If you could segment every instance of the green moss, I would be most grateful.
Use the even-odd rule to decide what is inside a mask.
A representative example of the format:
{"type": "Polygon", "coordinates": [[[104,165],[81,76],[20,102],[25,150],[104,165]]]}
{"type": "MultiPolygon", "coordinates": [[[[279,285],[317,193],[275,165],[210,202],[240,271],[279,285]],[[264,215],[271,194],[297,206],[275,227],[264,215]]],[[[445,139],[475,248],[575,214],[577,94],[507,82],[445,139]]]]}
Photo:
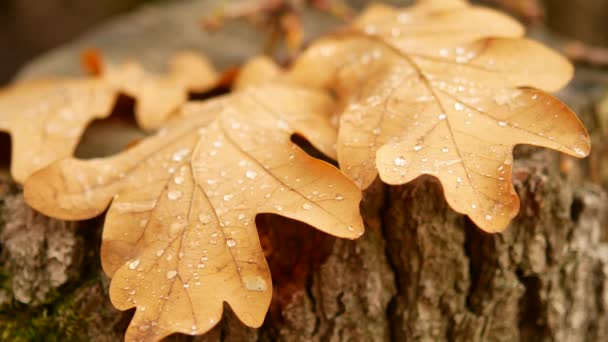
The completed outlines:
{"type": "Polygon", "coordinates": [[[77,316],[73,309],[73,295],[53,291],[47,295],[45,303],[34,308],[18,302],[13,298],[9,273],[0,267],[0,291],[4,292],[9,301],[0,307],[0,341],[13,341],[17,342],[26,341],[84,341],[88,339],[86,333],[86,321],[82,318],[77,316]]]}
{"type": "MultiPolygon", "coordinates": [[[[8,291],[11,301],[0,307],[0,341],[13,341],[17,342],[26,341],[68,341],[85,341],[89,340],[87,333],[88,322],[86,317],[79,315],[75,310],[74,294],[75,288],[68,286],[61,291],[55,290],[47,294],[45,302],[41,306],[32,307],[14,300],[10,288],[9,277],[0,268],[0,290],[8,291]]],[[[88,286],[99,279],[90,278],[77,286],[88,286]]]]}
{"type": "Polygon", "coordinates": [[[64,294],[63,295],[53,294],[54,300],[38,307],[34,308],[28,306],[14,301],[0,308],[0,341],[87,341],[86,329],[87,323],[85,318],[79,317],[73,309],[73,296],[64,294]]]}
{"type": "MultiPolygon", "coordinates": [[[[24,341],[89,341],[87,330],[90,320],[87,314],[77,311],[78,303],[75,303],[76,293],[79,289],[88,287],[100,281],[99,277],[100,273],[99,254],[88,254],[85,262],[86,268],[80,270],[81,278],[64,285],[57,289],[52,289],[46,294],[44,303],[37,306],[26,305],[15,300],[12,293],[11,282],[11,272],[4,268],[0,267],[0,286],[1,296],[9,299],[5,304],[0,303],[0,342],[9,341],[19,342],[24,341]]],[[[93,245],[98,244],[97,230],[92,229],[86,238],[93,245]]],[[[0,231],[6,219],[6,210],[1,210],[4,198],[0,195],[0,231]]],[[[0,265],[7,263],[0,259],[0,265]]]]}

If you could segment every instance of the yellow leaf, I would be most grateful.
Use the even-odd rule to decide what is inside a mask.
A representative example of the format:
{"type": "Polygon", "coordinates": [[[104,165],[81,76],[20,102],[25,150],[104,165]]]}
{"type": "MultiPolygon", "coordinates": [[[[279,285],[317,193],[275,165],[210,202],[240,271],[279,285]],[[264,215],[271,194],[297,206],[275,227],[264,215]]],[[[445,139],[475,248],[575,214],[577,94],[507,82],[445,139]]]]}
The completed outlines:
{"type": "MultiPolygon", "coordinates": [[[[388,184],[404,184],[423,174],[433,175],[441,180],[447,201],[456,211],[466,214],[480,227],[489,232],[502,231],[518,212],[519,201],[511,182],[512,148],[520,143],[549,147],[578,157],[585,157],[591,148],[588,135],[574,113],[558,100],[542,91],[555,91],[568,82],[572,75],[572,66],[562,57],[538,43],[522,38],[487,38],[465,43],[463,39],[477,36],[484,20],[499,21],[493,16],[475,19],[477,26],[463,26],[466,32],[444,41],[433,36],[450,37],[451,25],[443,26],[435,22],[435,16],[427,18],[423,15],[412,31],[428,32],[419,36],[406,34],[404,39],[383,38],[391,27],[402,27],[398,16],[384,10],[385,19],[374,34],[347,34],[319,41],[303,54],[291,71],[290,77],[304,85],[329,88],[337,93],[344,107],[341,117],[338,141],[338,160],[341,168],[363,189],[367,188],[379,173],[381,179],[388,184]]],[[[441,11],[440,19],[459,17],[450,11],[441,11]]],[[[456,11],[471,11],[470,6],[456,11]]]]}
{"type": "Polygon", "coordinates": [[[296,133],[306,136],[315,147],[331,155],[337,137],[326,116],[335,106],[327,96],[317,92],[289,86],[266,85],[246,90],[199,104],[188,104],[184,110],[185,117],[134,147],[114,157],[87,161],[66,159],[36,173],[26,183],[24,192],[27,203],[45,214],[65,219],[85,219],[102,213],[111,201],[103,233],[102,262],[105,272],[112,277],[110,293],[113,304],[121,310],[138,307],[125,340],[157,340],[172,333],[201,334],[212,328],[221,318],[223,302],[227,302],[239,318],[248,326],[257,327],[262,324],[271,299],[272,283],[256,231],[255,216],[259,213],[272,213],[305,222],[329,234],[352,239],[362,235],[363,227],[358,208],[361,197],[360,190],[334,166],[309,156],[289,140],[296,133]]]}
{"type": "Polygon", "coordinates": [[[220,77],[211,64],[203,55],[187,52],[175,54],[170,64],[170,69],[166,76],[146,72],[138,62],[129,62],[118,66],[108,65],[103,67],[102,79],[118,91],[132,97],[136,100],[135,114],[138,123],[142,128],[147,130],[156,129],[166,122],[170,115],[174,113],[184,103],[188,100],[189,92],[199,92],[207,90],[213,86],[220,77]]]}
{"type": "Polygon", "coordinates": [[[71,156],[87,124],[95,118],[102,118],[109,115],[113,106],[115,98],[114,91],[101,82],[96,80],[41,80],[20,83],[0,92],[0,131],[5,131],[11,133],[12,145],[11,173],[16,182],[22,183],[32,173],[56,160],[71,156]]]}

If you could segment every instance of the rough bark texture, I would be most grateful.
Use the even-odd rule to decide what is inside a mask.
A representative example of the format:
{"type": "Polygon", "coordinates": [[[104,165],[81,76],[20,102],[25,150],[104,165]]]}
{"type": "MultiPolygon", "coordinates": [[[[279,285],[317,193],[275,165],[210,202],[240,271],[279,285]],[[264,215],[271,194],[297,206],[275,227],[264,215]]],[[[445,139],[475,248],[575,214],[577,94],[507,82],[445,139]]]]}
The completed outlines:
{"type": "MultiPolygon", "coordinates": [[[[523,340],[594,341],[608,340],[608,253],[607,230],[608,200],[604,187],[587,181],[605,148],[606,116],[594,106],[605,95],[601,84],[607,77],[598,71],[581,70],[573,84],[560,95],[579,113],[594,137],[594,153],[588,161],[579,162],[552,152],[531,148],[518,148],[514,172],[515,186],[521,198],[521,212],[504,234],[488,235],[476,228],[467,218],[452,211],[445,203],[440,185],[432,177],[422,177],[408,185],[390,188],[378,182],[366,192],[362,210],[368,228],[365,236],[356,242],[339,240],[276,217],[262,217],[257,221],[274,278],[274,299],[265,324],[259,329],[245,328],[227,308],[223,321],[207,335],[198,337],[172,336],[168,340],[225,341],[383,341],[387,340],[462,341],[503,341],[523,340]]],[[[113,310],[107,295],[108,279],[101,273],[98,261],[101,220],[93,220],[76,225],[45,218],[25,206],[19,189],[6,178],[0,180],[0,245],[2,251],[0,273],[0,339],[23,340],[49,339],[107,341],[119,340],[132,313],[113,310]]],[[[131,16],[122,18],[70,45],[46,55],[24,70],[21,77],[54,74],[74,74],[78,71],[77,57],[82,47],[101,47],[112,59],[134,54],[153,67],[178,48],[191,47],[205,52],[221,67],[237,64],[258,51],[263,36],[240,24],[232,24],[216,35],[200,33],[194,21],[208,11],[213,2],[182,1],[165,7],[144,9],[131,16]]],[[[337,24],[325,16],[309,12],[308,17],[321,20],[308,32],[321,32],[337,24]]],[[[590,177],[600,184],[606,181],[599,175],[590,177]]]]}
{"type": "Polygon", "coordinates": [[[73,224],[48,218],[35,212],[23,202],[23,198],[20,194],[4,197],[5,224],[0,236],[3,245],[4,258],[10,260],[4,269],[11,274],[11,286],[15,299],[22,303],[34,305],[40,304],[52,290],[75,278],[75,272],[81,264],[83,248],[82,237],[78,236],[73,224]]]}

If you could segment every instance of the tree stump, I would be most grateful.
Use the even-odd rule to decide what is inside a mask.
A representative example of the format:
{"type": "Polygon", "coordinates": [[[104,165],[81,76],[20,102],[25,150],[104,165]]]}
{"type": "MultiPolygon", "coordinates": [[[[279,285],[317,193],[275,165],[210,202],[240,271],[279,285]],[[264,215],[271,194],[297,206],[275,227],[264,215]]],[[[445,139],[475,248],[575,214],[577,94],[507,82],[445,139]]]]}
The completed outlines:
{"type": "MultiPolygon", "coordinates": [[[[516,150],[513,177],[521,202],[521,212],[504,233],[491,235],[480,231],[469,219],[451,210],[445,202],[440,184],[433,177],[422,177],[404,186],[387,186],[378,181],[366,192],[360,208],[366,223],[366,234],[358,241],[339,240],[292,221],[272,216],[259,216],[256,221],[272,272],[274,285],[273,303],[261,329],[245,328],[226,306],[224,320],[204,337],[172,336],[167,340],[222,341],[386,341],[498,341],[529,340],[588,341],[608,340],[608,198],[604,187],[588,180],[598,154],[583,162],[546,150],[521,146],[516,150]]],[[[132,312],[119,312],[111,306],[107,292],[109,280],[102,274],[99,261],[101,218],[79,223],[68,223],[46,218],[25,206],[20,189],[5,176],[0,181],[0,243],[2,254],[0,275],[0,339],[23,340],[45,339],[108,341],[120,340],[132,312]]],[[[79,74],[79,54],[88,47],[100,48],[107,58],[119,60],[133,55],[150,68],[161,68],[165,60],[176,50],[187,48],[206,53],[221,68],[236,66],[260,51],[265,35],[242,22],[229,23],[218,33],[205,33],[198,27],[201,18],[221,2],[189,0],[147,7],[116,19],[64,47],[54,50],[29,64],[20,74],[20,78],[79,74]]],[[[597,150],[604,148],[607,133],[595,105],[604,97],[602,85],[608,74],[580,68],[575,81],[559,94],[578,112],[591,134],[597,150]]],[[[311,11],[305,14],[308,38],[340,25],[328,15],[311,11]]]]}

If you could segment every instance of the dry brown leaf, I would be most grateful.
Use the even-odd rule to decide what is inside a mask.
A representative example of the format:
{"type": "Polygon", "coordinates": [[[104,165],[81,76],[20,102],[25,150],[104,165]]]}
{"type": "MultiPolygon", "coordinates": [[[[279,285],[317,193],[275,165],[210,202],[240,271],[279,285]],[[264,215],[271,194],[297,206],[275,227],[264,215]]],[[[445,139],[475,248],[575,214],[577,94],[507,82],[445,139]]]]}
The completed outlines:
{"type": "Polygon", "coordinates": [[[281,69],[270,57],[262,55],[251,58],[240,70],[232,88],[237,89],[237,90],[247,88],[247,87],[260,85],[269,82],[277,82],[284,72],[281,69]]]}
{"type": "Polygon", "coordinates": [[[481,6],[471,6],[466,1],[456,0],[427,0],[419,1],[417,5],[402,9],[397,9],[384,5],[375,5],[370,7],[359,17],[355,21],[352,28],[363,32],[367,35],[379,37],[394,47],[410,54],[419,54],[448,57],[456,51],[450,48],[482,38],[491,37],[521,37],[525,32],[521,24],[504,14],[481,6]]]}
{"type": "Polygon", "coordinates": [[[10,132],[12,139],[12,150],[11,173],[16,182],[23,183],[30,174],[54,161],[71,156],[88,124],[93,120],[107,117],[111,112],[118,94],[122,92],[137,99],[137,120],[145,128],[154,128],[170,118],[187,99],[189,91],[203,91],[213,86],[219,77],[204,57],[190,53],[179,53],[172,61],[170,74],[162,77],[146,73],[137,63],[130,63],[117,67],[108,66],[100,68],[106,72],[102,78],[76,79],[36,80],[19,83],[0,91],[0,131],[10,132]]]}
{"type": "Polygon", "coordinates": [[[328,122],[327,114],[334,106],[328,97],[318,92],[291,87],[266,85],[198,104],[190,104],[184,108],[186,117],[130,149],[114,157],[87,161],[68,159],[55,163],[31,176],[25,186],[25,198],[30,205],[48,215],[65,219],[84,219],[100,214],[110,204],[103,233],[102,260],[104,271],[113,278],[110,293],[113,304],[121,310],[138,307],[126,336],[127,340],[157,340],[172,333],[203,334],[221,319],[223,302],[227,302],[239,318],[249,326],[256,327],[262,324],[271,299],[272,283],[258,238],[254,219],[257,213],[272,213],[302,221],[332,235],[355,239],[364,232],[358,207],[361,197],[360,190],[335,167],[309,156],[289,140],[295,132],[306,137],[321,151],[333,156],[336,133],[328,122]]]}
{"type": "Polygon", "coordinates": [[[210,89],[219,79],[219,75],[210,62],[203,55],[187,52],[182,52],[175,55],[170,64],[170,70],[165,76],[146,72],[138,62],[129,62],[118,66],[106,65],[102,68],[102,79],[118,91],[136,99],[135,115],[138,123],[143,129],[150,130],[159,128],[183,104],[187,101],[190,92],[200,92],[210,89]]]}
{"type": "MultiPolygon", "coordinates": [[[[457,211],[466,214],[480,227],[489,232],[502,231],[518,212],[519,201],[511,182],[512,149],[514,145],[522,143],[548,147],[579,157],[585,157],[591,148],[588,135],[574,113],[558,100],[544,92],[530,87],[551,91],[557,90],[570,80],[573,69],[566,59],[535,42],[521,38],[491,38],[462,44],[462,36],[473,37],[480,32],[455,36],[456,46],[450,42],[431,38],[434,33],[443,36],[449,25],[443,27],[432,18],[428,19],[437,25],[427,25],[427,19],[421,19],[420,26],[438,28],[420,36],[406,34],[404,38],[382,38],[391,25],[389,17],[400,18],[394,13],[377,23],[381,26],[373,35],[351,34],[323,40],[315,44],[298,60],[291,73],[292,78],[305,85],[329,87],[337,92],[344,104],[338,141],[338,158],[341,168],[363,189],[367,188],[379,173],[382,180],[390,184],[404,184],[423,174],[429,174],[441,179],[448,204],[457,211]]],[[[443,11],[440,18],[452,18],[451,11],[443,11]]],[[[479,18],[476,24],[485,28],[479,18]]],[[[498,20],[490,15],[487,20],[498,20]]],[[[470,7],[456,11],[468,11],[470,7]]]]}
{"type": "Polygon", "coordinates": [[[89,74],[94,76],[98,76],[102,74],[104,66],[103,59],[101,51],[95,48],[90,48],[85,50],[81,54],[80,59],[81,65],[85,71],[89,74]]]}
{"type": "Polygon", "coordinates": [[[19,83],[0,92],[0,131],[5,131],[11,133],[12,145],[11,173],[16,182],[22,183],[32,173],[56,160],[71,156],[87,124],[94,119],[108,116],[111,112],[115,99],[114,92],[108,87],[98,80],[41,80],[19,83]]]}

